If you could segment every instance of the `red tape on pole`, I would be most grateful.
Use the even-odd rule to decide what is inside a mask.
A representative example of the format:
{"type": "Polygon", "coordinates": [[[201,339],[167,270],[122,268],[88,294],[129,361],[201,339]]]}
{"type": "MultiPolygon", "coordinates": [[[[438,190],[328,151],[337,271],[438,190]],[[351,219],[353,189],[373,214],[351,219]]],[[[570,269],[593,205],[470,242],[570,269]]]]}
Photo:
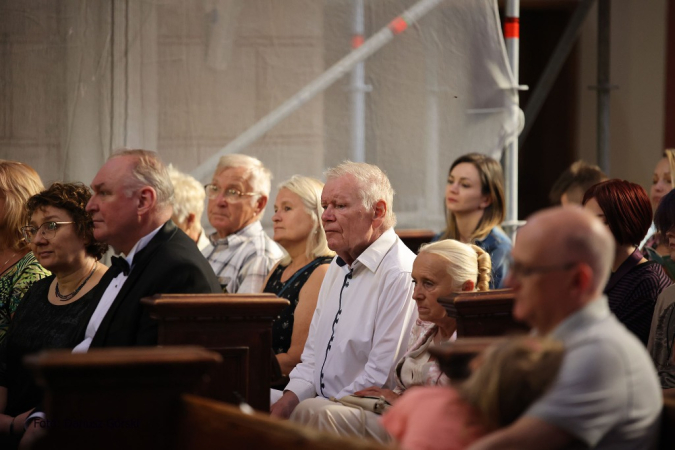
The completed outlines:
{"type": "Polygon", "coordinates": [[[352,38],[352,48],[354,49],[358,48],[364,43],[364,39],[363,35],[354,35],[352,38]]]}
{"type": "Polygon", "coordinates": [[[519,18],[515,17],[507,17],[505,21],[504,34],[506,39],[519,39],[520,34],[519,27],[519,18]]]}
{"type": "Polygon", "coordinates": [[[392,32],[395,35],[399,34],[406,30],[408,26],[408,25],[403,18],[400,16],[391,21],[388,27],[392,32]]]}

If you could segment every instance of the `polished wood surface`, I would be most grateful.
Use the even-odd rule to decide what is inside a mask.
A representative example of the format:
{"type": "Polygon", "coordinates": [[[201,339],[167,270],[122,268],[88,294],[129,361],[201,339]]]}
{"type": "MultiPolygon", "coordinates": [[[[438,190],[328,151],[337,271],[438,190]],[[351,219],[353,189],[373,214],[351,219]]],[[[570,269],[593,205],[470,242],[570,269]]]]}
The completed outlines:
{"type": "Polygon", "coordinates": [[[162,294],[141,300],[149,309],[151,316],[159,321],[158,344],[163,345],[199,345],[219,353],[224,361],[210,376],[210,382],[204,386],[200,394],[214,399],[236,404],[243,400],[256,409],[262,411],[269,411],[269,388],[273,376],[271,363],[272,321],[290,303],[271,294],[162,294]]]}
{"type": "Polygon", "coordinates": [[[412,251],[417,254],[421,245],[431,242],[436,233],[434,231],[427,229],[395,229],[395,231],[404,244],[412,251]]]}
{"type": "Polygon", "coordinates": [[[454,293],[437,301],[444,306],[449,316],[456,319],[458,337],[502,336],[506,334],[521,333],[528,330],[527,326],[516,321],[512,316],[512,312],[514,297],[511,289],[499,289],[486,291],[454,293]]]}

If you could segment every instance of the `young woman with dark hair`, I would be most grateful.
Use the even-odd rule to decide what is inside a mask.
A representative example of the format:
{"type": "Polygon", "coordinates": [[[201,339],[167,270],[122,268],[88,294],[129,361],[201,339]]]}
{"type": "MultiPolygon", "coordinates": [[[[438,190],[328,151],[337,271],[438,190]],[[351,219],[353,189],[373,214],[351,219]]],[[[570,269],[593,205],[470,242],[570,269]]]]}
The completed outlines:
{"type": "Polygon", "coordinates": [[[652,317],[657,298],[662,291],[672,283],[658,263],[646,260],[638,249],[638,245],[650,227],[652,215],[650,200],[646,192],[640,185],[623,180],[613,179],[594,185],[586,191],[582,203],[586,209],[601,219],[609,229],[615,239],[616,247],[612,274],[604,291],[608,298],[610,308],[621,322],[630,330],[646,345],[648,340],[652,317]]]}
{"type": "Polygon", "coordinates": [[[511,241],[499,226],[505,217],[504,177],[500,163],[491,157],[476,152],[460,156],[450,166],[445,195],[446,215],[446,229],[433,240],[454,239],[464,243],[477,245],[489,254],[492,262],[492,273],[490,289],[499,288],[508,270],[508,259],[511,249],[511,241]]]}

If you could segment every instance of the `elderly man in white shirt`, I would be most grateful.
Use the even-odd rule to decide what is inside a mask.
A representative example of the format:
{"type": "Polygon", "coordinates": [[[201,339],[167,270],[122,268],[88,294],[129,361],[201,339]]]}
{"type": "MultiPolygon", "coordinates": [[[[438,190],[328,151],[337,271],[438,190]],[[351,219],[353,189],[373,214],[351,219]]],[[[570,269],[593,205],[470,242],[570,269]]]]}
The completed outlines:
{"type": "Polygon", "coordinates": [[[221,157],[217,166],[211,183],[205,186],[208,203],[207,212],[209,221],[216,231],[209,238],[210,242],[202,251],[216,274],[223,290],[229,293],[257,293],[262,291],[264,281],[276,262],[282,258],[284,252],[265,232],[260,222],[270,193],[271,173],[258,159],[242,154],[232,154],[221,157]]]}
{"type": "Polygon", "coordinates": [[[301,421],[308,415],[301,411],[320,409],[331,404],[329,397],[340,398],[370,386],[394,387],[392,368],[404,353],[408,335],[416,314],[412,297],[413,288],[411,274],[412,266],[415,256],[402,242],[393,231],[395,217],[391,209],[394,194],[386,175],[376,166],[363,163],[346,162],[326,172],[327,181],[320,199],[325,210],[322,219],[329,247],[337,253],[324,279],[300,364],[291,372],[289,382],[282,397],[271,407],[271,415],[301,421]]]}

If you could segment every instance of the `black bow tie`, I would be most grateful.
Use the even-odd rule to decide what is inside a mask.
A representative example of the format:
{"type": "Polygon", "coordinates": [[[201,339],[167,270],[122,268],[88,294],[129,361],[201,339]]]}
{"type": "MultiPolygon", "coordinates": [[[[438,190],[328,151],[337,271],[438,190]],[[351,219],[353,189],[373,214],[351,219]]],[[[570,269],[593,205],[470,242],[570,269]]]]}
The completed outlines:
{"type": "Polygon", "coordinates": [[[111,259],[111,267],[117,274],[122,273],[126,276],[129,275],[130,267],[126,259],[122,257],[112,256],[111,259]]]}

